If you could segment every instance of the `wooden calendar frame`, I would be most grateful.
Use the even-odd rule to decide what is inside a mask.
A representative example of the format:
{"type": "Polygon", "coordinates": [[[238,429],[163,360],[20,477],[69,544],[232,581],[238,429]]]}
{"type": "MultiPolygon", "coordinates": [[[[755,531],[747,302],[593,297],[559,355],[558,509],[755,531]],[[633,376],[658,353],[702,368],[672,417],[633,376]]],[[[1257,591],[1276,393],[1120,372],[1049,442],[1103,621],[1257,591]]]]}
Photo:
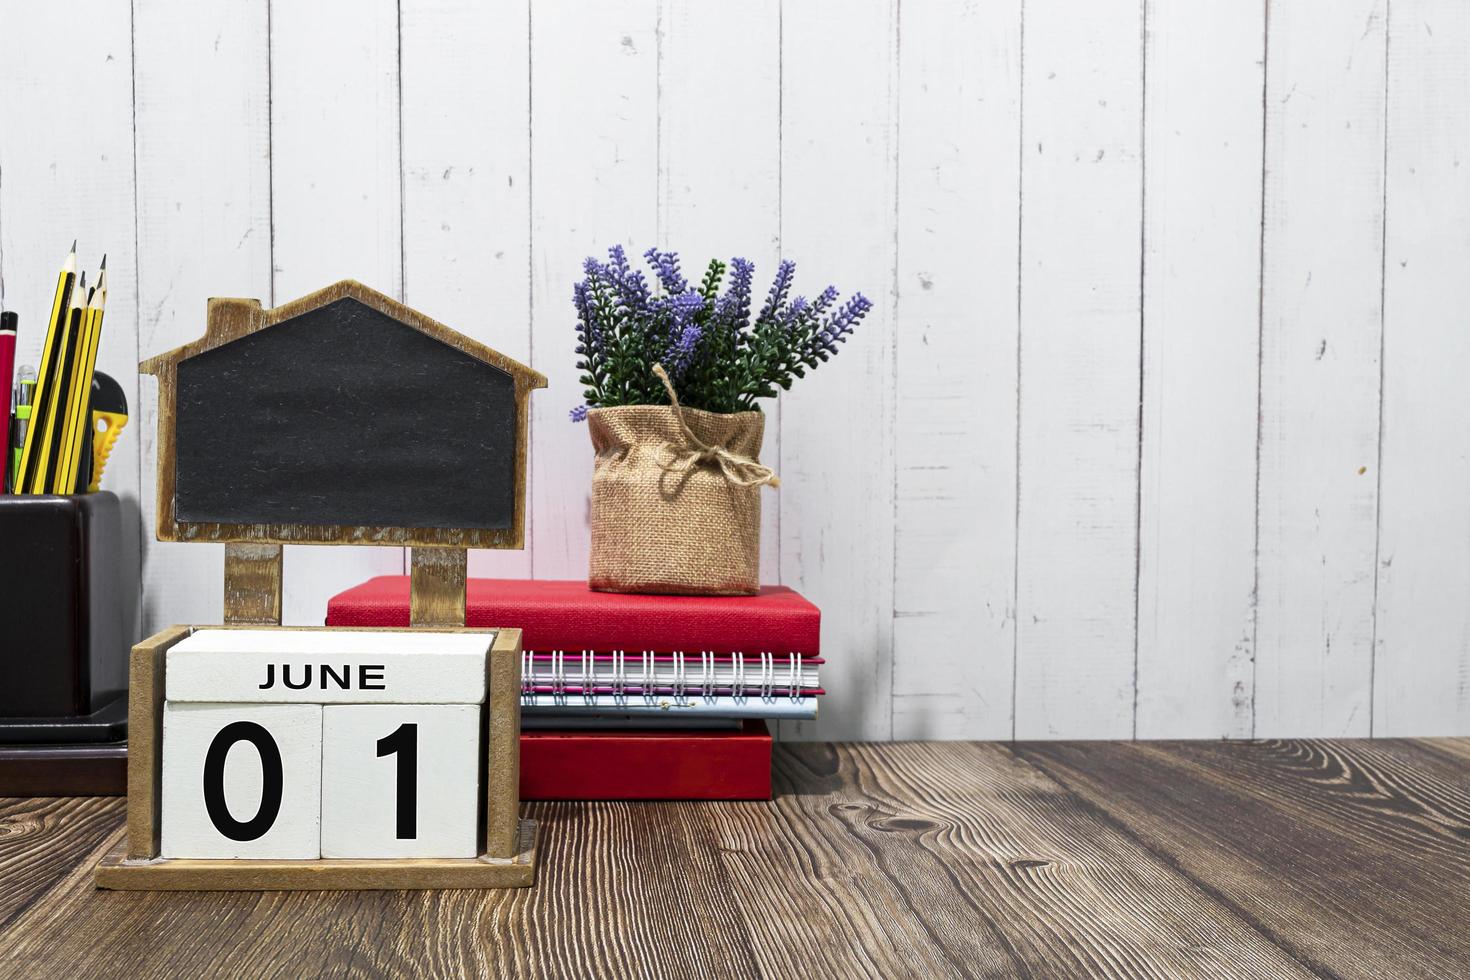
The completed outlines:
{"type": "MultiPolygon", "coordinates": [[[[130,667],[127,839],[103,859],[95,871],[99,888],[125,890],[301,890],[525,887],[533,884],[536,870],[535,821],[519,819],[519,733],[521,634],[519,629],[478,630],[461,627],[414,627],[415,632],[495,632],[487,660],[483,734],[485,741],[483,851],[477,858],[441,859],[401,858],[288,860],[258,859],[166,859],[160,858],[162,748],[165,659],[168,649],[196,631],[224,627],[175,626],[151,637],[132,648],[130,667]]],[[[340,628],[380,632],[409,632],[368,628],[340,628]]]]}
{"type": "MultiPolygon", "coordinates": [[[[157,535],[160,541],[224,542],[224,625],[281,630],[283,544],[410,545],[410,631],[492,632],[465,628],[467,547],[522,548],[530,391],[547,386],[545,376],[358,282],[346,280],[270,310],[254,299],[210,299],[203,338],[140,363],[140,371],[159,377],[157,535]],[[507,375],[513,386],[515,444],[511,459],[513,501],[510,527],[422,527],[410,512],[394,523],[360,526],[309,523],[185,522],[176,517],[179,364],[248,338],[269,343],[269,329],[334,305],[347,299],[507,375]]],[[[166,654],[182,638],[210,626],[174,626],[134,646],[130,662],[127,840],[97,865],[96,883],[99,888],[149,890],[403,889],[523,887],[534,883],[536,863],[535,822],[519,819],[520,629],[498,628],[487,657],[482,728],[484,825],[481,855],[475,858],[269,859],[161,858],[161,793],[166,654]]]]}

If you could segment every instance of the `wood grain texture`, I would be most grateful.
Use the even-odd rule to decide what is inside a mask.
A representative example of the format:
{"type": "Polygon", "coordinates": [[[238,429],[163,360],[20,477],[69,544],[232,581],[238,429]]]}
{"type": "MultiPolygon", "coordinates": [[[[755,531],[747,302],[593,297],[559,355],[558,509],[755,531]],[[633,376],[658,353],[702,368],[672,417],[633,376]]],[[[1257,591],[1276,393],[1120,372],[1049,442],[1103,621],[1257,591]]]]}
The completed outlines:
{"type": "Polygon", "coordinates": [[[1183,8],[1167,3],[1148,3],[1144,121],[1143,388],[1135,734],[1140,738],[1250,735],[1253,721],[1256,449],[1259,354],[1260,227],[1265,5],[1220,1],[1183,8]]]}
{"type": "Polygon", "coordinates": [[[519,852],[520,808],[519,804],[521,631],[517,629],[502,629],[497,632],[487,660],[485,764],[484,768],[485,818],[484,854],[495,859],[510,859],[519,852]]]}
{"type": "Polygon", "coordinates": [[[466,612],[466,551],[458,548],[426,548],[416,547],[410,549],[410,625],[464,626],[466,612]]]}
{"type": "Polygon", "coordinates": [[[1280,737],[1310,732],[1331,736],[1370,735],[1379,431],[1383,203],[1385,0],[1315,1],[1272,5],[1267,63],[1262,303],[1255,735],[1280,737]]]}
{"type": "Polygon", "coordinates": [[[1012,732],[1011,684],[1014,671],[1018,229],[1020,194],[1020,2],[980,4],[905,4],[900,7],[897,284],[897,373],[893,708],[893,736],[900,738],[1008,738],[1012,732]]]}
{"type": "Polygon", "coordinates": [[[523,821],[520,827],[517,853],[510,858],[416,858],[287,860],[271,859],[175,859],[155,861],[130,861],[120,846],[107,853],[96,867],[97,888],[128,891],[279,891],[451,889],[526,888],[536,881],[535,821],[523,821]]]}
{"type": "MultiPolygon", "coordinates": [[[[202,333],[208,296],[269,296],[271,284],[271,242],[268,1],[264,0],[153,0],[133,6],[135,140],[137,181],[138,300],[138,354],[145,358],[192,340],[202,333]],[[182,176],[179,163],[185,156],[200,167],[191,180],[182,176]]],[[[158,388],[153,378],[143,377],[129,427],[138,439],[141,479],[137,489],[143,529],[143,612],[139,635],[147,636],[173,623],[220,623],[222,551],[220,547],[191,547],[155,540],[158,388]]]]}
{"type": "Polygon", "coordinates": [[[96,893],[85,869],[117,839],[118,803],[0,801],[0,827],[25,827],[26,860],[0,857],[0,962],[26,964],[37,976],[157,975],[621,976],[932,976],[1159,977],[1456,976],[1470,970],[1470,938],[1461,926],[1470,862],[1460,844],[1470,823],[1470,740],[1427,742],[1101,743],[782,745],[776,750],[777,799],[768,803],[547,803],[533,806],[542,848],[536,888],[502,892],[466,891],[172,895],[96,893]]]}
{"type": "Polygon", "coordinates": [[[1464,505],[1470,481],[1470,428],[1461,423],[1470,408],[1470,335],[1465,324],[1470,304],[1470,182],[1465,171],[1470,154],[1470,67],[1464,55],[1470,44],[1470,9],[1461,3],[1441,1],[1390,5],[1387,93],[1383,354],[1382,477],[1378,528],[1372,733],[1386,735],[1443,735],[1470,732],[1470,608],[1463,600],[1470,586],[1470,509],[1464,505]]]}
{"type": "Polygon", "coordinates": [[[1019,412],[1015,738],[1122,737],[1131,734],[1134,691],[1141,300],[1140,265],[1142,166],[1142,8],[1133,0],[1076,5],[1050,0],[1026,5],[1024,33],[1019,412]]]}
{"type": "Polygon", "coordinates": [[[129,678],[129,731],[127,815],[127,856],[134,859],[148,859],[156,856],[160,850],[161,764],[163,709],[165,701],[165,680],[164,657],[167,650],[192,632],[189,626],[175,626],[160,632],[134,646],[130,655],[129,678]]]}
{"type": "Polygon", "coordinates": [[[282,546],[278,544],[232,543],[225,544],[223,619],[224,624],[281,625],[282,565],[282,546]]]}
{"type": "Polygon", "coordinates": [[[896,299],[898,3],[885,0],[848,9],[842,18],[851,32],[840,57],[814,57],[829,47],[833,14],[819,5],[787,4],[782,12],[782,253],[798,264],[795,290],[812,296],[832,282],[847,296],[861,291],[875,306],[837,357],[794,385],[782,398],[779,507],[782,539],[781,580],[826,610],[843,606],[844,613],[822,617],[823,678],[829,693],[817,722],[782,722],[782,737],[885,738],[892,734],[894,536],[890,530],[894,511],[896,299]],[[865,601],[848,605],[847,599],[861,594],[865,601]]]}
{"type": "Polygon", "coordinates": [[[0,838],[5,844],[0,850],[0,937],[4,936],[9,923],[54,885],[56,868],[77,862],[106,840],[115,839],[120,815],[124,808],[123,800],[108,797],[0,799],[0,838]]]}
{"type": "Polygon", "coordinates": [[[1141,844],[1203,884],[1314,973],[1326,976],[1446,976],[1464,974],[1468,949],[1462,926],[1470,869],[1463,842],[1470,829],[1465,762],[1446,767],[1410,744],[1356,742],[1068,744],[1020,746],[1019,752],[1078,795],[1128,826],[1141,844]]]}
{"type": "MultiPolygon", "coordinates": [[[[478,341],[526,364],[531,362],[530,272],[531,268],[530,173],[529,0],[490,5],[472,0],[410,0],[399,5],[402,184],[402,288],[405,301],[478,341]]],[[[469,554],[469,575],[486,577],[530,577],[529,551],[476,549],[469,554]]],[[[528,528],[536,514],[526,514],[528,528]]]]}

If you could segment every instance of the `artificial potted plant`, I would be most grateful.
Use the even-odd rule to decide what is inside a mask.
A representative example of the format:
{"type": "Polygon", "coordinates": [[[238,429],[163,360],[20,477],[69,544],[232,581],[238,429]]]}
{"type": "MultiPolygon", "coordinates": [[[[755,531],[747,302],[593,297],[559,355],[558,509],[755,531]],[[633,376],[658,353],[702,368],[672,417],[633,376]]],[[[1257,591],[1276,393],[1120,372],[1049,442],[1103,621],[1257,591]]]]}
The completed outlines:
{"type": "Polygon", "coordinates": [[[612,247],[606,264],[589,257],[572,294],[578,317],[576,350],[586,404],[571,410],[572,420],[588,422],[595,453],[591,516],[590,588],[604,591],[720,595],[754,594],[759,588],[760,487],[779,485],[775,472],[758,461],[765,419],[758,404],[830,358],[872,307],[859,292],[843,303],[831,285],[813,300],[791,295],[795,263],[782,261],[762,306],[752,315],[753,262],[712,260],[697,285],[685,280],[676,253],[649,249],[645,254],[657,284],[630,266],[622,246],[612,247]]]}

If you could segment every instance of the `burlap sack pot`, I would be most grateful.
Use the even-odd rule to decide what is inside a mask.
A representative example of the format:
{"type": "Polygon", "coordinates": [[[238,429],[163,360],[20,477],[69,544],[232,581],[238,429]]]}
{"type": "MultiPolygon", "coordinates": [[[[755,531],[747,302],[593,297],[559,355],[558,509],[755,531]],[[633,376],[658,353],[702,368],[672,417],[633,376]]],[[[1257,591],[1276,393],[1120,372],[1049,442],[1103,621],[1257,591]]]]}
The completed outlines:
{"type": "Polygon", "coordinates": [[[592,409],[586,416],[596,456],[592,490],[589,586],[596,591],[698,595],[747,595],[759,590],[760,487],[779,482],[757,459],[763,436],[764,415],[755,411],[727,414],[680,408],[676,403],[668,406],[644,405],[592,409]]]}

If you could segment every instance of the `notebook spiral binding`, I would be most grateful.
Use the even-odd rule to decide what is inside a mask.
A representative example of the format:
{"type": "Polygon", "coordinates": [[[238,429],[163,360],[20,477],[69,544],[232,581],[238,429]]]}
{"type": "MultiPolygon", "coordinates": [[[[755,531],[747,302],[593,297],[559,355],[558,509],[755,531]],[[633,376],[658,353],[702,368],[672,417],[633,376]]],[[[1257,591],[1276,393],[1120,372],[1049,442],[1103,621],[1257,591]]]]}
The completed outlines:
{"type": "Polygon", "coordinates": [[[767,650],[757,654],[753,665],[742,651],[722,656],[706,650],[694,655],[679,651],[661,657],[651,650],[641,651],[630,665],[626,651],[618,650],[603,655],[587,649],[569,656],[565,650],[553,650],[547,654],[525,649],[522,654],[522,704],[539,705],[544,695],[559,703],[582,696],[592,698],[601,695],[688,698],[695,695],[707,699],[722,697],[744,699],[754,695],[767,702],[781,696],[797,701],[818,694],[816,669],[794,651],[783,658],[767,650]],[[603,660],[604,670],[598,671],[598,659],[603,660]]]}

